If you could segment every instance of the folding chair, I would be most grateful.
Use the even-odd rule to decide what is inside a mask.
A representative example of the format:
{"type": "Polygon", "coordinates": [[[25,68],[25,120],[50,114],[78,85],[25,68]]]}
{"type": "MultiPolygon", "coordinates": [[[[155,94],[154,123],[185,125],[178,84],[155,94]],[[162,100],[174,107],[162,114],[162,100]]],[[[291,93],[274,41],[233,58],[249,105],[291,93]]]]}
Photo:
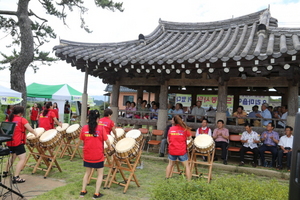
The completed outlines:
{"type": "Polygon", "coordinates": [[[150,140],[148,142],[147,153],[149,149],[150,144],[151,145],[160,145],[161,141],[157,140],[151,140],[152,136],[157,136],[155,137],[160,136],[162,136],[164,132],[163,130],[152,130],[152,132],[150,136],[150,140]]]}

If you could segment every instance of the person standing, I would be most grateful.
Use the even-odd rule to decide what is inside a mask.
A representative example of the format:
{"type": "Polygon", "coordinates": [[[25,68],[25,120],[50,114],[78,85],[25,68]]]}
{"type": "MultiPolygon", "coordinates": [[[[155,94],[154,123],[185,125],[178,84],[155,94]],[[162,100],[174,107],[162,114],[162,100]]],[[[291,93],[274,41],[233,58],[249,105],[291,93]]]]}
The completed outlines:
{"type": "Polygon", "coordinates": [[[187,180],[191,180],[191,174],[189,165],[188,161],[187,146],[187,142],[191,137],[190,128],[184,123],[180,117],[180,116],[177,115],[173,117],[174,122],[174,126],[172,126],[169,130],[168,134],[169,152],[169,163],[166,169],[166,178],[168,178],[171,176],[171,172],[176,160],[178,159],[181,163],[182,162],[185,168],[185,173],[187,180]]]}
{"type": "Polygon", "coordinates": [[[104,117],[100,119],[99,118],[98,125],[103,126],[104,126],[106,133],[106,134],[110,135],[112,131],[115,137],[116,140],[117,138],[115,127],[116,129],[115,124],[111,118],[113,113],[111,109],[105,109],[104,112],[104,117]]]}
{"type": "Polygon", "coordinates": [[[88,180],[93,168],[97,169],[97,175],[98,173],[96,184],[95,192],[92,198],[99,198],[104,195],[100,193],[100,189],[102,182],[103,177],[104,157],[104,150],[103,152],[104,147],[103,145],[105,141],[110,150],[113,150],[104,127],[97,124],[100,116],[99,111],[95,110],[90,110],[88,125],[83,126],[80,135],[80,140],[82,140],[84,144],[83,147],[83,166],[87,169],[83,178],[82,189],[79,195],[82,197],[87,194],[86,185],[87,187],[88,180]]]}
{"type": "Polygon", "coordinates": [[[272,155],[272,163],[270,163],[269,167],[273,167],[273,164],[274,166],[278,151],[277,149],[277,145],[279,141],[279,134],[273,130],[274,128],[274,124],[270,122],[266,127],[267,130],[262,133],[260,138],[263,143],[263,144],[259,149],[260,156],[261,160],[261,165],[265,166],[266,168],[267,164],[265,161],[264,152],[267,151],[271,151],[272,155]]]}
{"type": "Polygon", "coordinates": [[[257,132],[253,131],[251,125],[246,123],[245,126],[245,130],[242,134],[241,139],[241,141],[243,144],[240,151],[240,162],[239,166],[243,166],[244,164],[244,156],[245,152],[249,151],[253,152],[254,157],[253,158],[252,166],[255,167],[257,166],[257,161],[259,152],[258,149],[258,145],[256,144],[260,143],[260,137],[257,132]]]}
{"type": "Polygon", "coordinates": [[[37,103],[34,103],[33,107],[30,108],[30,119],[32,128],[35,128],[35,124],[37,129],[38,126],[38,123],[39,109],[37,105],[37,103]]]}
{"type": "Polygon", "coordinates": [[[57,119],[59,122],[59,110],[58,106],[56,102],[53,103],[53,107],[52,111],[54,112],[57,119]]]}
{"type": "Polygon", "coordinates": [[[12,180],[13,183],[21,183],[25,182],[25,179],[20,178],[19,176],[26,159],[26,153],[25,146],[24,146],[26,142],[26,129],[30,132],[37,136],[37,135],[34,129],[33,129],[25,118],[23,118],[24,111],[24,107],[20,106],[15,106],[6,121],[16,123],[16,125],[15,130],[13,134],[12,141],[8,141],[6,145],[7,145],[10,151],[10,156],[7,163],[6,170],[7,171],[3,172],[3,177],[7,177],[8,175],[9,170],[13,164],[16,158],[18,157],[19,161],[16,166],[14,174],[12,180]]]}
{"type": "Polygon", "coordinates": [[[286,126],[285,129],[285,133],[286,135],[281,137],[278,144],[280,148],[278,151],[278,169],[281,170],[283,169],[282,164],[282,159],[285,154],[287,158],[287,170],[290,171],[292,154],[293,141],[293,137],[292,132],[293,132],[293,128],[289,126],[286,126]]]}
{"type": "Polygon", "coordinates": [[[215,141],[215,146],[217,147],[221,147],[222,151],[222,153],[221,157],[224,165],[227,165],[227,150],[229,139],[229,132],[227,128],[224,128],[224,121],[222,120],[218,120],[217,123],[217,127],[213,132],[213,138],[215,141]]]}
{"type": "Polygon", "coordinates": [[[48,102],[47,104],[46,102],[45,108],[41,114],[40,113],[39,120],[39,127],[41,127],[45,129],[45,131],[49,130],[50,129],[54,129],[54,121],[57,125],[62,126],[62,123],[58,121],[56,117],[54,112],[51,110],[53,109],[52,102],[48,102]]]}
{"type": "Polygon", "coordinates": [[[12,105],[8,105],[6,109],[5,108],[5,113],[6,119],[8,119],[10,114],[12,111],[14,106],[12,105]]]}

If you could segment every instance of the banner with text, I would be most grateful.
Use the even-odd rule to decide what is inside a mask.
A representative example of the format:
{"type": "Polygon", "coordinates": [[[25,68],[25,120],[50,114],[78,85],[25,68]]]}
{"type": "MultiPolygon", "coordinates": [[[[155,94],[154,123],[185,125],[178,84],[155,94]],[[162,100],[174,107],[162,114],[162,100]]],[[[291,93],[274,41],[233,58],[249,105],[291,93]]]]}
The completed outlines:
{"type": "Polygon", "coordinates": [[[244,110],[248,110],[251,111],[253,106],[255,105],[259,106],[259,110],[260,110],[260,106],[264,103],[269,103],[269,96],[252,96],[240,95],[239,100],[239,105],[243,106],[244,108],[244,110]]]}
{"type": "Polygon", "coordinates": [[[24,99],[17,97],[1,97],[1,105],[13,105],[21,103],[21,101],[24,99]]]}
{"type": "MultiPolygon", "coordinates": [[[[197,101],[202,101],[202,107],[208,107],[213,106],[211,107],[215,108],[217,107],[218,99],[218,95],[197,95],[197,101]]],[[[227,98],[227,106],[228,108],[232,108],[233,106],[233,99],[234,101],[233,95],[228,95],[227,98]]]]}

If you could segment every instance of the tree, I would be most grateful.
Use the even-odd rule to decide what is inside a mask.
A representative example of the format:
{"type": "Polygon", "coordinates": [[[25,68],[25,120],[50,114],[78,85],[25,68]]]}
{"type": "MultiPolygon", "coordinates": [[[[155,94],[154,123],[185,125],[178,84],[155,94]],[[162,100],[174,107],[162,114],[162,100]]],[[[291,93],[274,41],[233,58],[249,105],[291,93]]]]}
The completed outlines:
{"type": "MultiPolygon", "coordinates": [[[[3,66],[10,68],[10,78],[11,88],[22,93],[23,100],[22,104],[25,108],[27,103],[26,98],[27,94],[26,90],[25,75],[26,70],[30,65],[35,70],[39,69],[34,63],[34,61],[39,61],[43,63],[55,61],[57,59],[49,56],[49,52],[43,52],[39,48],[51,39],[57,38],[53,28],[47,25],[47,19],[42,18],[35,14],[33,10],[29,9],[30,0],[18,0],[17,7],[17,11],[12,11],[0,10],[0,29],[11,36],[12,42],[9,47],[13,47],[17,46],[20,50],[13,49],[12,54],[8,55],[0,51],[0,53],[4,59],[0,60],[0,64],[7,64],[10,66],[3,66]]],[[[38,0],[39,2],[45,10],[46,14],[54,16],[62,20],[62,22],[66,25],[66,20],[68,12],[72,12],[75,8],[81,12],[79,18],[81,23],[80,27],[86,31],[91,32],[85,22],[84,15],[88,10],[84,5],[84,0],[38,0]]],[[[95,5],[103,9],[107,9],[111,11],[117,10],[122,12],[123,8],[122,7],[123,3],[118,3],[108,0],[94,0],[95,5]]]]}

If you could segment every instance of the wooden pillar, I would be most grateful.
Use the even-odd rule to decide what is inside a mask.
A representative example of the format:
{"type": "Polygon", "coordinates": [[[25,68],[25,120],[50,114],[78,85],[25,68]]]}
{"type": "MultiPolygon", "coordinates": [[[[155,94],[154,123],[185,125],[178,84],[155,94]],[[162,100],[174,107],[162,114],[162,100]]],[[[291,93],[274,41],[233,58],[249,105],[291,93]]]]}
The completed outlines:
{"type": "MultiPolygon", "coordinates": [[[[240,94],[237,89],[235,89],[234,96],[233,108],[233,112],[235,112],[236,111],[238,106],[239,106],[239,101],[240,97],[239,99],[240,94]]],[[[230,114],[232,114],[231,112],[230,114]]]]}
{"type": "Polygon", "coordinates": [[[137,94],[136,103],[138,99],[140,97],[141,97],[143,101],[143,87],[141,87],[137,90],[137,94]]]}
{"type": "Polygon", "coordinates": [[[192,101],[190,106],[193,106],[191,105],[196,104],[197,98],[197,90],[194,89],[191,95],[192,101]]]}
{"type": "Polygon", "coordinates": [[[88,96],[87,92],[88,82],[88,66],[86,66],[85,71],[84,86],[82,96],[81,114],[81,123],[80,121],[81,126],[83,126],[87,124],[87,102],[88,96]]]}
{"type": "MultiPolygon", "coordinates": [[[[159,92],[155,92],[155,100],[153,101],[158,102],[159,102],[160,97],[159,99],[160,92],[159,94],[159,92]]],[[[150,103],[151,103],[151,102],[150,101],[150,103]]]]}
{"type": "MultiPolygon", "coordinates": [[[[168,82],[166,81],[160,86],[159,101],[160,105],[158,114],[157,127],[158,130],[165,130],[166,127],[166,123],[168,119],[167,101],[168,95],[168,82]]],[[[157,140],[161,140],[162,138],[163,137],[159,136],[158,135],[157,140]]]]}
{"type": "Polygon", "coordinates": [[[298,83],[294,85],[292,81],[289,81],[288,94],[288,112],[287,121],[287,125],[294,127],[295,127],[295,121],[296,115],[298,111],[298,103],[299,85],[298,83]]]}
{"type": "Polygon", "coordinates": [[[111,109],[113,112],[113,114],[111,118],[115,123],[117,123],[118,113],[118,107],[119,97],[120,85],[119,81],[116,81],[115,84],[113,84],[111,100],[111,109]]]}
{"type": "MultiPolygon", "coordinates": [[[[288,105],[288,93],[287,92],[285,93],[281,96],[281,105],[288,105]]],[[[287,90],[289,89],[287,88],[286,88],[287,90]]]]}
{"type": "Polygon", "coordinates": [[[227,82],[223,81],[225,82],[223,84],[219,84],[218,89],[218,99],[217,108],[216,119],[216,124],[219,119],[223,120],[226,125],[226,120],[227,120],[226,116],[227,104],[227,86],[227,82]]]}
{"type": "Polygon", "coordinates": [[[151,94],[151,92],[148,92],[148,98],[147,103],[150,104],[151,104],[150,100],[151,94]]]}

